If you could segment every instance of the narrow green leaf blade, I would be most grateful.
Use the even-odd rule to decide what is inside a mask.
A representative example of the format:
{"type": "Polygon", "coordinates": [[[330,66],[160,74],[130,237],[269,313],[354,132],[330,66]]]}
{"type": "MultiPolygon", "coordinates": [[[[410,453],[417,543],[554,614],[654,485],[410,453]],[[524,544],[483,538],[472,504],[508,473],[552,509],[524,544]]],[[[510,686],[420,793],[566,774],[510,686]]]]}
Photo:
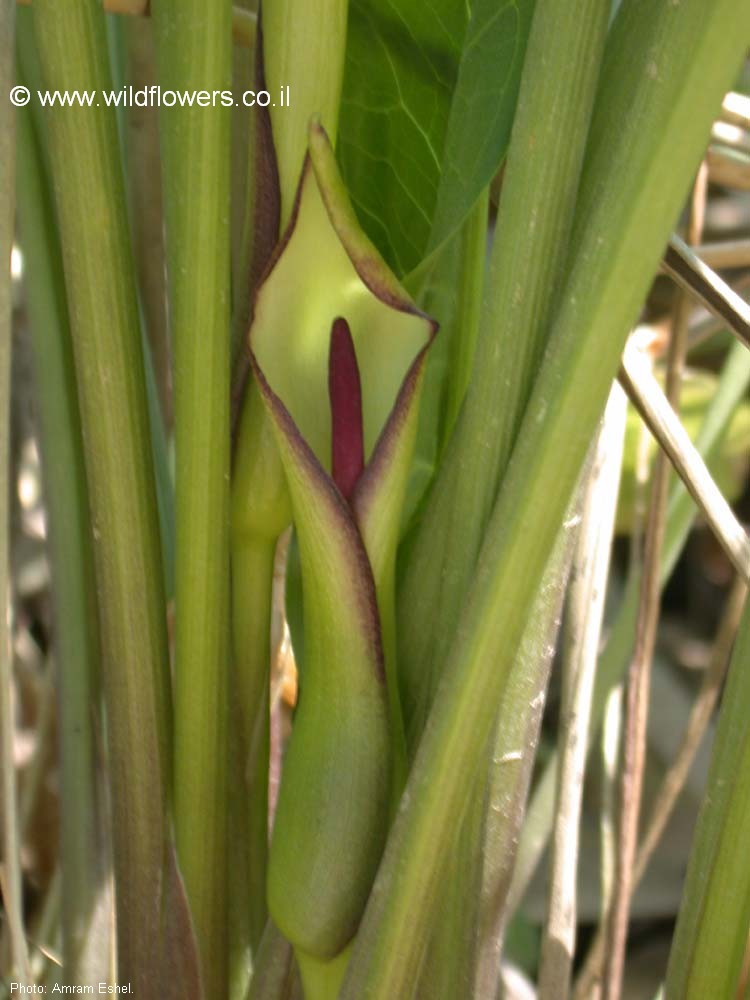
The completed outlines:
{"type": "Polygon", "coordinates": [[[736,995],[750,926],[750,869],[747,863],[747,847],[750,842],[750,729],[747,722],[750,711],[750,605],[746,605],[742,624],[737,638],[724,694],[705,798],[700,813],[670,958],[666,987],[666,1000],[701,1000],[705,997],[728,997],[736,995]]]}

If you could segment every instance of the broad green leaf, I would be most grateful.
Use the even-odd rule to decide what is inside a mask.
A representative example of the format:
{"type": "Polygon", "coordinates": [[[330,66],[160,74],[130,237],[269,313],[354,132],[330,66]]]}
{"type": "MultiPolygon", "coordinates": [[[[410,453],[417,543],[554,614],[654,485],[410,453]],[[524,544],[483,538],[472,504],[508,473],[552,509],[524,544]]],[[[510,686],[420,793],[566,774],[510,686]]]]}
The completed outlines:
{"type": "Polygon", "coordinates": [[[346,67],[339,128],[338,152],[344,178],[363,226],[396,273],[406,275],[458,228],[503,158],[510,133],[534,0],[434,0],[430,3],[415,3],[410,0],[354,0],[350,8],[346,67]]]}
{"type": "Polygon", "coordinates": [[[471,14],[464,40],[456,89],[452,100],[444,151],[443,168],[428,250],[434,249],[459,225],[481,190],[492,178],[505,154],[515,110],[520,78],[535,0],[475,0],[470,4],[471,14]]]}

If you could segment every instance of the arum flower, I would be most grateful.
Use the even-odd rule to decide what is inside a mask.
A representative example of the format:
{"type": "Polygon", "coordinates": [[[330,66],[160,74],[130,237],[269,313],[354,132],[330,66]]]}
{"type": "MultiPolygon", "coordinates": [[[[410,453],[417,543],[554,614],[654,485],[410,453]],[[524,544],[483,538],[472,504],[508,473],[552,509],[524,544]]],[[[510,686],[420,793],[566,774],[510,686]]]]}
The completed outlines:
{"type": "Polygon", "coordinates": [[[305,650],[299,700],[283,771],[269,862],[269,911],[285,935],[304,953],[325,958],[338,954],[355,934],[381,855],[388,824],[393,777],[404,769],[404,742],[396,676],[393,619],[393,576],[401,511],[417,425],[419,394],[426,351],[437,326],[414,306],[359,227],[338,174],[325,131],[314,123],[291,221],[257,293],[249,343],[254,375],[273,428],[284,469],[299,546],[303,589],[305,650]]]}

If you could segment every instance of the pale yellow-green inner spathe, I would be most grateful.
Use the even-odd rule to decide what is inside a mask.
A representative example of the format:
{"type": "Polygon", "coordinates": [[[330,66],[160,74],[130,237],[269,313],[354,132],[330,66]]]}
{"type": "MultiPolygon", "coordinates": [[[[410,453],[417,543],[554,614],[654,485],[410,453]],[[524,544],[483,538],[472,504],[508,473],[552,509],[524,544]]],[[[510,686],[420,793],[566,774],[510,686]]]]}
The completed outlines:
{"type": "Polygon", "coordinates": [[[398,310],[380,300],[361,280],[330,220],[313,171],[309,168],[305,177],[299,211],[292,236],[259,294],[251,337],[252,349],[270,386],[289,411],[301,433],[325,469],[330,471],[331,421],[328,392],[328,362],[331,326],[336,318],[342,315],[349,323],[360,371],[362,389],[365,456],[368,461],[412,362],[427,340],[425,318],[398,310]]]}

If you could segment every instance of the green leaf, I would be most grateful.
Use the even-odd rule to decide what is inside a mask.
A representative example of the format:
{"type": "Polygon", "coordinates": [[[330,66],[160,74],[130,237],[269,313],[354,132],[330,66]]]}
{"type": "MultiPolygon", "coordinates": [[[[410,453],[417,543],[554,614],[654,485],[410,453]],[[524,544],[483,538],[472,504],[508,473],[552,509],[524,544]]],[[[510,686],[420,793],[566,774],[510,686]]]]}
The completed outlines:
{"type": "Polygon", "coordinates": [[[409,272],[454,233],[498,168],[508,143],[534,0],[476,0],[470,3],[440,0],[425,4],[404,0],[354,0],[350,8],[347,59],[339,127],[338,150],[342,171],[361,222],[391,267],[401,276],[409,272]]]}
{"type": "Polygon", "coordinates": [[[461,54],[457,84],[453,97],[444,146],[445,151],[442,173],[428,250],[434,249],[459,226],[479,193],[495,174],[508,146],[535,0],[474,0],[461,54]]]}

